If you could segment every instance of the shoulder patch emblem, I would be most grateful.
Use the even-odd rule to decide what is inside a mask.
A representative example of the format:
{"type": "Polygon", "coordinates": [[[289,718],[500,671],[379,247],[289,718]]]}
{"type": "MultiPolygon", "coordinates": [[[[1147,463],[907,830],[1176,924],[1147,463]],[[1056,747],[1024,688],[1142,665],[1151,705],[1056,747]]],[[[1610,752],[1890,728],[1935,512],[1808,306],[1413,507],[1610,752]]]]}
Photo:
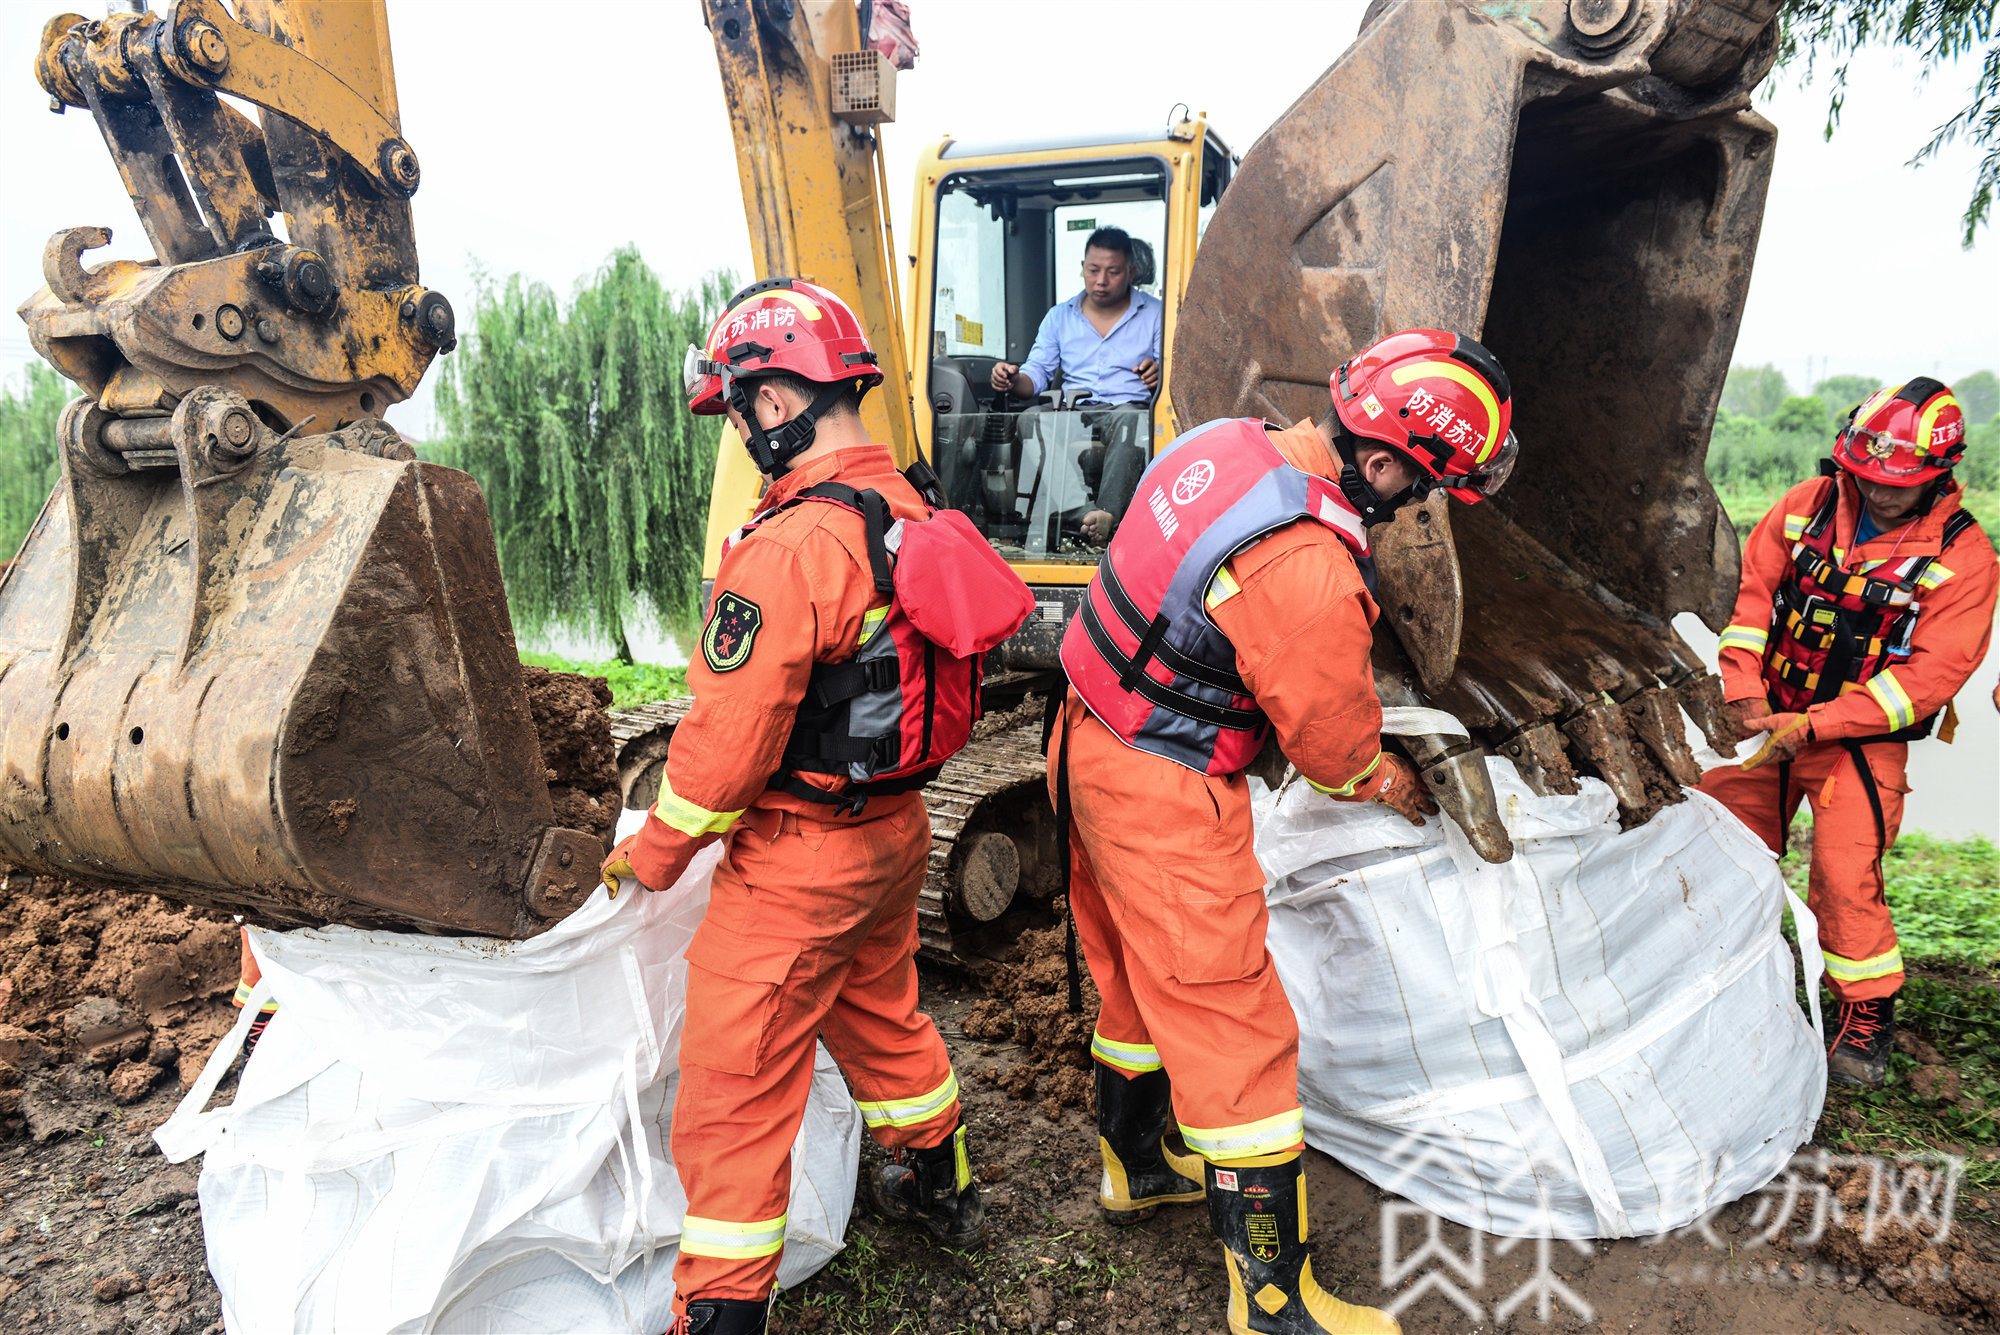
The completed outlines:
{"type": "Polygon", "coordinates": [[[757,631],[761,625],[761,609],[752,601],[732,592],[718,593],[702,638],[702,651],[706,663],[713,672],[726,673],[740,668],[749,660],[757,631]]]}

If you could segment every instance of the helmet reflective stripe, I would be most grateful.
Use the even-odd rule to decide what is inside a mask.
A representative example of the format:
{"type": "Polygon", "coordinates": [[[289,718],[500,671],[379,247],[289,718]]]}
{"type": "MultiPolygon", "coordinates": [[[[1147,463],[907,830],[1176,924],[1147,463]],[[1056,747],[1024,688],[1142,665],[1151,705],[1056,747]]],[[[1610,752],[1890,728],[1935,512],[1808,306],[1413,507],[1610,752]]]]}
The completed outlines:
{"type": "MultiPolygon", "coordinates": [[[[1923,409],[1919,421],[1918,437],[1914,446],[1920,458],[1927,458],[1938,451],[1937,447],[1941,442],[1947,449],[1958,441],[1938,442],[1934,439],[1935,421],[1945,408],[1959,406],[1954,396],[1947,392],[1933,398],[1928,406],[1923,409]]],[[[1959,439],[1963,439],[1963,419],[1961,410],[1959,439]]]]}
{"type": "Polygon", "coordinates": [[[1499,407],[1491,388],[1478,374],[1468,367],[1453,362],[1427,361],[1394,368],[1391,372],[1391,380],[1399,386],[1421,377],[1436,376],[1454,381],[1473,393],[1487,414],[1485,443],[1475,454],[1475,462],[1483,463],[1499,445],[1499,407]]]}

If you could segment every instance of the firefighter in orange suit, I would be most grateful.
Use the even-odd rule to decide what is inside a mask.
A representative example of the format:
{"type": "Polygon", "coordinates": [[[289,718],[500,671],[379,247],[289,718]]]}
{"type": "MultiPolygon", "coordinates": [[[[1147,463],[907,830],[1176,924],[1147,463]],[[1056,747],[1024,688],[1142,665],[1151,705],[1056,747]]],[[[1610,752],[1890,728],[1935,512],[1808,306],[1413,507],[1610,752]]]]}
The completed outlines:
{"type": "Polygon", "coordinates": [[[1815,816],[1809,894],[1831,989],[1840,1003],[1829,1075],[1848,1084],[1880,1085],[1894,1044],[1893,1003],[1905,972],[1884,890],[1881,860],[1898,833],[1906,791],[1907,742],[1925,737],[1987,652],[1996,601],[1996,562],[1991,543],[1962,503],[1950,472],[1965,451],[1965,416],[1947,386],[1923,377],[1879,390],[1850,414],[1821,477],[1792,488],[1755,528],[1744,546],[1740,594],[1718,647],[1726,700],[1742,737],[1769,732],[1767,744],[1740,765],[1712,769],[1701,785],[1782,854],[1790,817],[1804,798],[1815,816]]]}
{"type": "Polygon", "coordinates": [[[879,493],[899,519],[927,516],[926,501],[861,427],[859,396],[882,379],[858,318],[837,295],[801,280],[772,279],[739,292],[713,328],[705,351],[690,349],[688,387],[695,413],[726,413],[769,482],[751,531],[726,548],[689,684],[696,701],[675,734],[658,800],[640,832],[618,845],[605,866],[607,884],[631,876],[653,891],[673,886],[699,847],[724,838],[728,848],[713,877],[710,906],[693,942],[671,1149],[689,1201],[675,1270],[677,1331],[706,1335],[763,1332],[786,1225],[792,1147],[806,1106],[818,1037],[843,1067],[872,1136],[898,1153],[871,1186],[884,1213],[922,1223],[945,1244],[966,1249],[982,1243],[983,1202],[971,1178],[955,1078],[944,1043],[918,1005],[916,904],[931,840],[919,777],[859,785],[810,752],[857,741],[811,733],[803,719],[808,689],[851,660],[881,622],[889,599],[872,578],[863,517],[836,504],[792,504],[803,492],[837,482],[879,493]]]}
{"type": "Polygon", "coordinates": [[[1387,337],[1335,371],[1332,414],[1279,431],[1255,420],[1219,420],[1188,431],[1150,465],[1064,640],[1063,663],[1072,685],[1051,754],[1051,795],[1070,819],[1073,920],[1103,1002],[1093,1042],[1103,1174],[1099,1205],[1113,1223],[1146,1217],[1160,1203],[1207,1199],[1230,1279],[1229,1329],[1290,1334],[1396,1331],[1389,1316],[1336,1301],[1314,1282],[1307,1252],[1295,1019],[1265,944],[1267,919],[1244,774],[1271,727],[1307,782],[1337,800],[1384,802],[1417,823],[1436,809],[1408,761],[1383,750],[1370,659],[1373,601],[1367,529],[1438,486],[1471,503],[1498,489],[1514,461],[1509,382],[1485,347],[1449,333],[1419,329],[1387,337]],[[1163,1138],[1172,1120],[1191,1155],[1178,1154],[1163,1138]]]}

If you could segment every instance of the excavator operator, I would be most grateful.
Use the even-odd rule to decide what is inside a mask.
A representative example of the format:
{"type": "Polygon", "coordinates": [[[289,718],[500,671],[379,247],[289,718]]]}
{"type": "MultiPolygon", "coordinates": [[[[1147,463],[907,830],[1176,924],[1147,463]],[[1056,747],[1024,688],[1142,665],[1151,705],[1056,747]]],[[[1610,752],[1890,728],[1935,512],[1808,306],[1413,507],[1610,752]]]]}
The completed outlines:
{"type": "Polygon", "coordinates": [[[1990,541],[1962,502],[1951,472],[1967,447],[1965,414],[1947,386],[1923,376],[1878,391],[1852,411],[1818,477],[1793,487],[1757,525],[1744,546],[1739,596],[1718,644],[1725,699],[1741,736],[1770,733],[1764,746],[1741,765],[1712,769],[1700,785],[1782,854],[1791,817],[1803,797],[1814,812],[1809,904],[1818,919],[1824,965],[1840,1011],[1828,1058],[1829,1078],[1853,1085],[1881,1085],[1894,1044],[1894,998],[1905,977],[1896,933],[1884,895],[1882,859],[1897,837],[1903,809],[1908,742],[1928,736],[1941,710],[1946,741],[1956,722],[1949,704],[1984,658],[1991,632],[2000,572],[1990,541]]]}
{"type": "Polygon", "coordinates": [[[726,546],[689,684],[695,703],[675,734],[658,800],[640,831],[617,846],[603,869],[608,886],[632,876],[651,891],[672,887],[699,847],[726,838],[705,918],[686,954],[690,970],[671,1148],[689,1201],[675,1270],[677,1333],[729,1335],[763,1331],[785,1232],[792,1151],[813,1076],[816,1038],[821,1037],[851,1083],[870,1133],[895,1155],[871,1184],[877,1206],[892,1217],[920,1223],[949,1247],[981,1245],[984,1202],[972,1180],[954,1073],[937,1029],[918,1009],[916,905],[931,841],[920,790],[935,768],[857,784],[854,767],[881,739],[858,735],[871,709],[826,706],[864,690],[903,699],[910,655],[889,653],[887,683],[868,680],[884,656],[862,650],[896,624],[895,604],[874,572],[886,517],[861,502],[878,496],[895,520],[925,520],[932,508],[884,447],[869,442],[858,411],[861,394],[883,380],[859,318],[836,294],[802,280],[775,278],[739,292],[713,327],[705,350],[689,349],[688,389],[694,413],[726,413],[768,482],[756,515],[726,546]]]}
{"type": "Polygon", "coordinates": [[[1509,380],[1484,346],[1444,331],[1412,330],[1379,340],[1331,376],[1332,414],[1281,430],[1249,418],[1216,420],[1186,432],[1148,468],[1062,645],[1070,687],[1050,762],[1051,796],[1071,838],[1072,918],[1103,1002],[1092,1044],[1103,1172],[1099,1206],[1113,1224],[1145,1218],[1161,1203],[1207,1200],[1230,1280],[1229,1330],[1299,1334],[1398,1330],[1386,1314],[1338,1302],[1313,1281],[1307,1246],[1295,1019],[1265,944],[1267,921],[1245,777],[1271,727],[1307,782],[1337,800],[1382,802],[1418,824],[1437,810],[1408,760],[1383,750],[1370,656],[1374,603],[1368,529],[1438,486],[1471,504],[1498,490],[1514,463],[1509,380]],[[1191,1154],[1178,1154],[1165,1139],[1172,1119],[1191,1154]]]}

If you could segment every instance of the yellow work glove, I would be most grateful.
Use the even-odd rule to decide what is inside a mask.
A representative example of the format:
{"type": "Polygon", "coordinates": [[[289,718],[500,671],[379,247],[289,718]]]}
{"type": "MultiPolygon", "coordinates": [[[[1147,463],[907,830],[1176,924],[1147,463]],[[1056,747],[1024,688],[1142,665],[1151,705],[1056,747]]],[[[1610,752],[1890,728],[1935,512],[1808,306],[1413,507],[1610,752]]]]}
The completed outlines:
{"type": "Polygon", "coordinates": [[[1749,720],[1746,725],[1754,731],[1768,731],[1770,735],[1755,754],[1740,764],[1744,771],[1754,770],[1767,764],[1792,760],[1803,746],[1814,740],[1811,720],[1806,713],[1765,713],[1749,720]]]}

